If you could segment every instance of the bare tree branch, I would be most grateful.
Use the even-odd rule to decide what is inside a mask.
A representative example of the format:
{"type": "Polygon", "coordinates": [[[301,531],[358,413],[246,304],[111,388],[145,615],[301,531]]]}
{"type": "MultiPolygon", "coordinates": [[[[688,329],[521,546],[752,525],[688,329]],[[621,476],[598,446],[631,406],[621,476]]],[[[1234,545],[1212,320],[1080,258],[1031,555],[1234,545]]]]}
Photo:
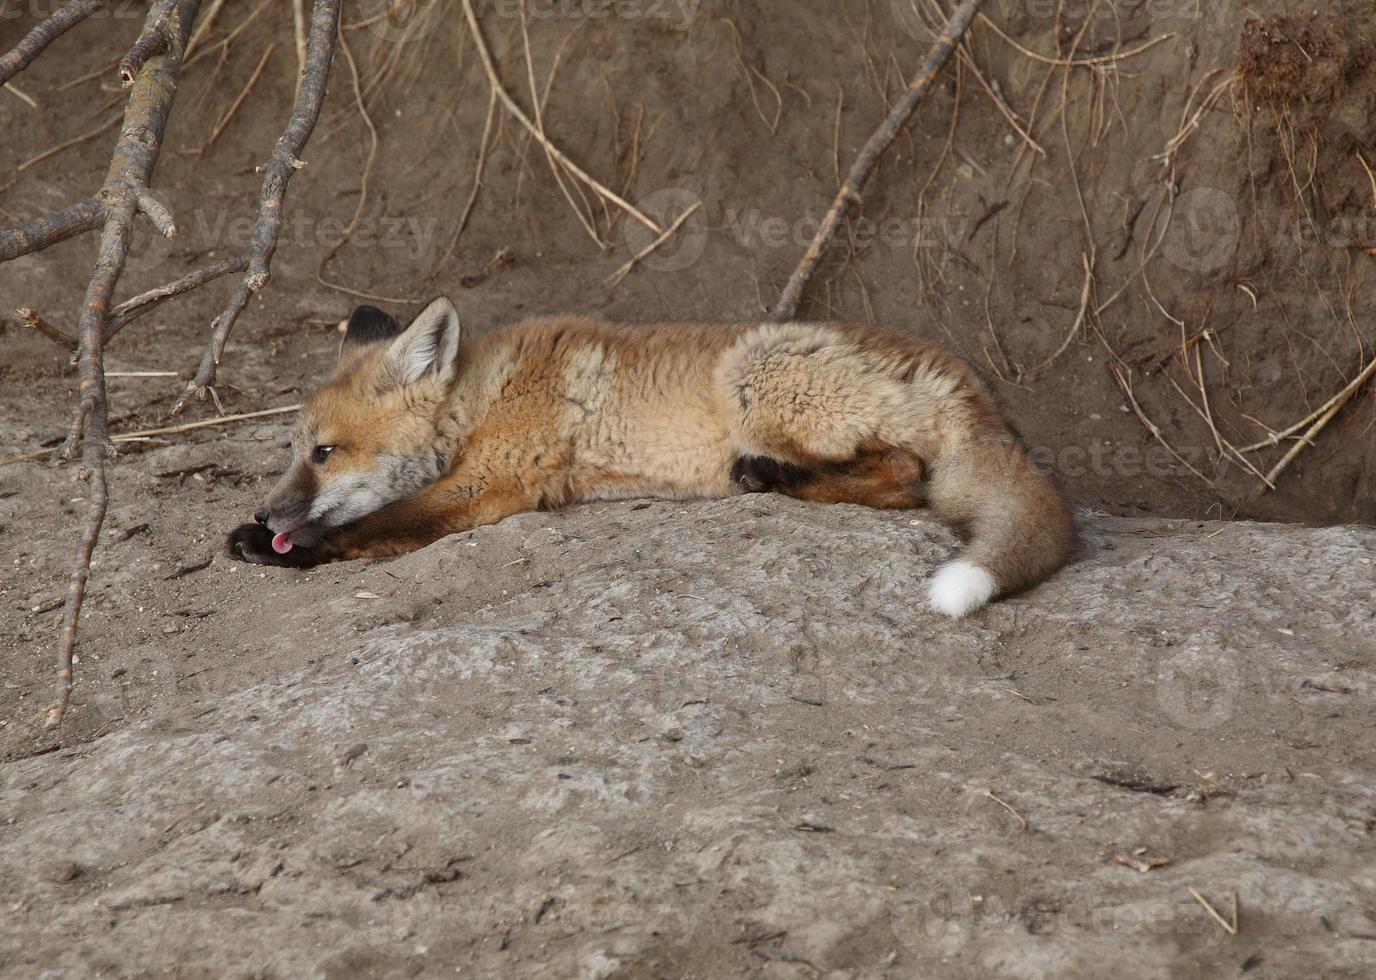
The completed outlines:
{"type": "Polygon", "coordinates": [[[17,314],[25,323],[74,355],[78,348],[78,341],[60,328],[52,324],[32,308],[22,307],[16,310],[17,314]]]}
{"type": "Polygon", "coordinates": [[[60,684],[57,702],[48,711],[46,725],[51,728],[61,724],[73,685],[73,652],[91,559],[104,520],[108,499],[105,464],[110,445],[103,359],[103,349],[111,299],[126,261],[134,221],[159,154],[163,134],[175,93],[181,59],[200,0],[158,0],[149,15],[134,49],[150,50],[146,37],[155,33],[161,35],[156,54],[146,56],[132,86],[124,122],[100,196],[105,203],[105,216],[98,256],[78,322],[79,345],[80,403],[64,453],[70,459],[81,448],[83,474],[89,481],[88,511],[77,549],[65,605],[60,652],[60,684]]]}
{"type": "Polygon", "coordinates": [[[794,319],[804,289],[829,249],[851,209],[860,202],[862,189],[883,154],[922,99],[983,4],[984,0],[964,0],[951,16],[945,28],[928,54],[922,67],[879,128],[871,135],[858,155],[825,218],[769,317],[771,321],[788,321],[794,319]]]}
{"type": "Polygon", "coordinates": [[[104,206],[98,198],[93,196],[63,209],[14,226],[0,228],[0,263],[31,252],[38,251],[100,226],[105,214],[104,206]]]}
{"type": "Polygon", "coordinates": [[[149,290],[118,305],[111,310],[105,336],[107,342],[129,323],[158,307],[169,298],[191,291],[207,283],[230,273],[241,272],[248,266],[248,257],[240,255],[221,260],[197,269],[175,281],[149,290]]]}
{"type": "Polygon", "coordinates": [[[248,271],[231,297],[225,309],[213,323],[211,340],[195,375],[172,409],[172,415],[180,413],[192,397],[202,398],[213,383],[229,335],[250,298],[269,281],[271,264],[283,220],[283,204],[290,177],[305,164],[299,157],[317,121],[323,102],[327,79],[337,40],[340,0],[315,0],[312,11],[304,75],[288,125],[276,142],[271,160],[261,168],[264,173],[257,220],[248,253],[248,271]]]}
{"type": "Polygon", "coordinates": [[[0,86],[4,85],[15,75],[23,70],[57,38],[105,5],[106,0],[72,0],[33,28],[12,50],[0,57],[0,86]]]}

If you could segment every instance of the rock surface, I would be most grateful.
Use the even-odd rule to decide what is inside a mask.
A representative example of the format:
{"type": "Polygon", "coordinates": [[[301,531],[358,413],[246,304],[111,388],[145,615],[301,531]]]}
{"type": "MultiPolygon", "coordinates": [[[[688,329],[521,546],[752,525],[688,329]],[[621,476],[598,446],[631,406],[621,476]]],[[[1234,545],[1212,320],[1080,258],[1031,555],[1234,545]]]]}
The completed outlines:
{"type": "Polygon", "coordinates": [[[754,496],[707,503],[619,503],[520,516],[385,564],[336,566],[306,575],[215,563],[225,582],[220,657],[253,659],[259,669],[186,685],[143,719],[88,743],[0,765],[0,971],[8,975],[347,976],[815,976],[1068,977],[1369,976],[1376,945],[1376,753],[1370,716],[1376,651],[1376,531],[1085,518],[1077,561],[1044,586],[955,624],[930,615],[921,601],[925,580],[955,545],[945,530],[904,515],[754,496]],[[1193,887],[1231,927],[1231,936],[1190,892],[1193,887]]]}

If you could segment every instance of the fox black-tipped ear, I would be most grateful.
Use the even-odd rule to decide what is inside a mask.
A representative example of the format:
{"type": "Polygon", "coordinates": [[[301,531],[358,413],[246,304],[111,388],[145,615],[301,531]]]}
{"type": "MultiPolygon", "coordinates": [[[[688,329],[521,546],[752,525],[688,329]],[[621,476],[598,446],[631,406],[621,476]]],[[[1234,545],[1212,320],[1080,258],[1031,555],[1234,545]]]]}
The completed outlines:
{"type": "Polygon", "coordinates": [[[399,323],[392,317],[383,311],[373,306],[364,305],[356,308],[349,318],[343,340],[343,345],[372,343],[391,339],[399,334],[401,329],[399,323]]]}
{"type": "Polygon", "coordinates": [[[457,370],[456,362],[461,332],[459,317],[451,300],[445,295],[430,302],[388,347],[386,357],[397,379],[404,385],[413,384],[430,372],[443,383],[452,379],[457,370]]]}

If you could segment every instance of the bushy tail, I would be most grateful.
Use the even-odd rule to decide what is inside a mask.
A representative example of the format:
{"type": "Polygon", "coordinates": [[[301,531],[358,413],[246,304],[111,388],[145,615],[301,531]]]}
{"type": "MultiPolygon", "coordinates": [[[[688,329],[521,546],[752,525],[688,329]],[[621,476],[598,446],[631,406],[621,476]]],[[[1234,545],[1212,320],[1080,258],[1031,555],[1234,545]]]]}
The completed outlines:
{"type": "Polygon", "coordinates": [[[961,557],[941,567],[931,581],[928,598],[933,608],[956,619],[972,613],[995,597],[1023,589],[1043,580],[1063,564],[1071,546],[1072,525],[1069,508],[1050,476],[1036,468],[1021,446],[1010,438],[990,435],[965,441],[934,462],[929,489],[931,503],[937,515],[968,533],[969,541],[961,557]]]}

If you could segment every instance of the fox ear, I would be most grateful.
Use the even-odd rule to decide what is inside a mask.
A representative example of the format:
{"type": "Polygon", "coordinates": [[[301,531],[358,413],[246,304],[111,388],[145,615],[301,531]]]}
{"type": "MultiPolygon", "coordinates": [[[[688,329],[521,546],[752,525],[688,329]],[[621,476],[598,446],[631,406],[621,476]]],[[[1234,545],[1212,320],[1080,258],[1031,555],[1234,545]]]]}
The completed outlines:
{"type": "Polygon", "coordinates": [[[453,379],[457,369],[456,361],[461,333],[461,327],[456,309],[448,296],[442,296],[432,301],[418,314],[404,332],[393,340],[387,350],[386,359],[402,385],[413,384],[430,372],[443,383],[453,379]]]}
{"type": "Polygon", "coordinates": [[[350,348],[388,340],[400,333],[400,326],[394,318],[378,308],[366,305],[357,307],[350,316],[340,347],[341,358],[350,348]]]}

